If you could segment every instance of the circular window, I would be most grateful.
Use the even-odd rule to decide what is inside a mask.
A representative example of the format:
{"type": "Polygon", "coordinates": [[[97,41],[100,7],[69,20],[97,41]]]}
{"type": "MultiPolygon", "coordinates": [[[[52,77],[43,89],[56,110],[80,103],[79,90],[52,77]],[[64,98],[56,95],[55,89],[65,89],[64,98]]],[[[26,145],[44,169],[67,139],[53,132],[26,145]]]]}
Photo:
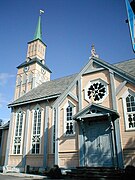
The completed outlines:
{"type": "Polygon", "coordinates": [[[89,94],[87,94],[90,100],[91,97],[92,98],[93,98],[94,101],[98,101],[102,99],[105,95],[106,93],[106,89],[105,85],[100,82],[96,82],[92,84],[91,84],[89,88],[88,87],[88,92],[87,93],[89,94]]]}

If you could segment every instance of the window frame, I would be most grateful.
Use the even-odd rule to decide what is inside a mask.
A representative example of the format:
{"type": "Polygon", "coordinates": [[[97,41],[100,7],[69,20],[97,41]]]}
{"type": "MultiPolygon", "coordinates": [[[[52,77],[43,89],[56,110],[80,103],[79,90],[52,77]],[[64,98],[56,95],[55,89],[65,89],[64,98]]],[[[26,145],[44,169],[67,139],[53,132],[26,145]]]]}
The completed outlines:
{"type": "MultiPolygon", "coordinates": [[[[30,153],[33,155],[37,155],[41,154],[41,142],[42,132],[41,134],[42,128],[42,110],[40,106],[39,105],[35,105],[37,106],[32,110],[32,123],[31,138],[31,149],[30,153]],[[34,127],[35,119],[34,121],[35,113],[37,110],[40,111],[40,134],[37,133],[38,129],[37,131],[38,127],[37,125],[39,122],[37,117],[36,121],[36,134],[32,133],[34,132],[34,127]],[[33,147],[34,145],[38,145],[39,144],[39,150],[37,154],[36,149],[35,147],[35,152],[31,152],[33,151],[33,147]],[[39,143],[38,143],[34,142],[33,144],[33,136],[35,136],[35,138],[39,138],[39,143]]],[[[38,114],[37,112],[37,116],[38,118],[38,114]]]]}
{"type": "Polygon", "coordinates": [[[128,112],[127,109],[127,105],[126,98],[130,95],[134,97],[135,100],[135,92],[131,91],[133,90],[128,90],[123,94],[122,98],[123,104],[124,118],[125,130],[128,131],[135,131],[135,127],[131,128],[129,128],[129,126],[128,115],[131,114],[131,115],[135,114],[135,111],[128,112]]]}
{"type": "Polygon", "coordinates": [[[89,81],[86,85],[84,89],[84,99],[89,103],[92,101],[97,103],[98,104],[102,103],[106,98],[107,97],[109,93],[108,90],[108,86],[109,84],[105,81],[100,78],[96,79],[94,79],[89,81]],[[106,89],[105,95],[103,96],[104,97],[99,100],[95,101],[93,97],[91,98],[89,98],[88,93],[88,89],[91,88],[89,87],[95,83],[101,83],[103,86],[104,84],[104,86],[106,89]]]}
{"type": "Polygon", "coordinates": [[[67,109],[70,105],[72,108],[72,117],[74,115],[76,111],[76,107],[74,103],[70,101],[69,101],[65,104],[64,109],[64,136],[66,137],[70,136],[74,136],[76,133],[75,128],[76,130],[75,125],[75,120],[73,120],[73,117],[71,120],[67,120],[67,109]],[[72,122],[73,124],[73,134],[69,134],[65,133],[67,132],[67,121],[68,123],[72,122]]]}
{"type": "Polygon", "coordinates": [[[24,120],[25,116],[24,118],[24,113],[20,107],[16,113],[15,120],[15,129],[14,134],[13,145],[14,143],[12,153],[15,155],[21,155],[22,154],[22,150],[23,138],[23,130],[24,122],[25,118],[24,120]],[[21,125],[22,123],[21,128],[21,135],[18,133],[20,133],[20,129],[19,128],[21,127],[17,128],[18,114],[20,116],[19,119],[19,125],[20,127],[21,114],[22,116],[22,122],[21,125]],[[20,138],[20,143],[15,143],[15,137],[18,141],[20,138]],[[20,146],[20,150],[19,153],[17,153],[19,145],[20,146]],[[15,145],[17,147],[15,151],[15,145]],[[18,132],[15,131],[18,129],[18,132]]]}

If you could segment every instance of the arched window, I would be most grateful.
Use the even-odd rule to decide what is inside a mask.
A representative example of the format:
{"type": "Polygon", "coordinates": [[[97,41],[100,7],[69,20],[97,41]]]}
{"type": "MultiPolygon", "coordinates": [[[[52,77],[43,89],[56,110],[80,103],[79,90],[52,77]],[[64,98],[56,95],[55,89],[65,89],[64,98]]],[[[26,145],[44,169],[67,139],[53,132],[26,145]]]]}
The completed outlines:
{"type": "Polygon", "coordinates": [[[65,130],[65,135],[71,135],[75,134],[75,126],[74,128],[75,124],[74,126],[74,121],[72,117],[74,113],[74,108],[73,103],[72,105],[69,101],[67,108],[66,106],[66,117],[65,126],[66,132],[65,130]]]}
{"type": "Polygon", "coordinates": [[[28,83],[31,83],[33,79],[33,74],[31,72],[28,77],[28,83]]]}
{"type": "Polygon", "coordinates": [[[17,111],[16,122],[15,134],[14,141],[14,152],[13,150],[14,154],[20,154],[21,152],[21,141],[22,137],[21,139],[22,134],[22,130],[23,118],[23,112],[20,110],[18,113],[17,111]]]}
{"type": "Polygon", "coordinates": [[[126,130],[135,130],[135,93],[130,90],[128,90],[128,91],[124,93],[123,98],[124,115],[125,117],[125,126],[126,130]]]}
{"type": "Polygon", "coordinates": [[[21,77],[19,76],[17,77],[17,81],[16,85],[19,86],[21,85],[21,77]]]}
{"type": "Polygon", "coordinates": [[[27,75],[25,74],[24,73],[23,78],[22,84],[25,84],[27,79],[27,75]]]}
{"type": "Polygon", "coordinates": [[[39,154],[40,152],[40,142],[41,136],[40,138],[41,134],[41,109],[38,107],[34,110],[33,115],[33,126],[32,141],[32,149],[31,153],[34,154],[39,154]]]}
{"type": "Polygon", "coordinates": [[[126,98],[127,113],[128,127],[130,129],[131,129],[135,128],[135,96],[131,95],[130,93],[126,98]]]}

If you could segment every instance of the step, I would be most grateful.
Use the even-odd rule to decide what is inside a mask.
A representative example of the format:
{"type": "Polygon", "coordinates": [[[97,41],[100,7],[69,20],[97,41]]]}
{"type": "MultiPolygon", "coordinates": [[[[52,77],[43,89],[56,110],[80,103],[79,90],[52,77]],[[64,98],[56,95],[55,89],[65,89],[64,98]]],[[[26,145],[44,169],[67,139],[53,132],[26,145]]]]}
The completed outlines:
{"type": "Polygon", "coordinates": [[[95,180],[93,179],[102,180],[111,180],[115,179],[116,180],[120,179],[121,175],[122,177],[123,170],[114,168],[102,167],[78,167],[75,169],[73,169],[69,172],[67,172],[67,176],[71,178],[80,179],[78,178],[83,179],[88,178],[92,180],[92,179],[95,180]]]}

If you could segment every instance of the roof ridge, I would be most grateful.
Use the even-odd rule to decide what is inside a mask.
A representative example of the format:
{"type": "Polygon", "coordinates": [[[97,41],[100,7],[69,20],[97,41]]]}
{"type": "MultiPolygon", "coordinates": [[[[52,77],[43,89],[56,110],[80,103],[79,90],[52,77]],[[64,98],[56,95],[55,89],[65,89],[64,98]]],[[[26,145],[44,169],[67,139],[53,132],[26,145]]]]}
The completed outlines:
{"type": "Polygon", "coordinates": [[[67,78],[73,76],[77,75],[79,73],[73,73],[75,74],[68,75],[61,77],[55,78],[57,79],[50,80],[51,82],[54,81],[61,79],[67,78]]]}
{"type": "Polygon", "coordinates": [[[129,61],[131,61],[135,60],[135,59],[130,59],[126,60],[120,61],[119,62],[112,64],[114,65],[122,63],[129,61]]]}

